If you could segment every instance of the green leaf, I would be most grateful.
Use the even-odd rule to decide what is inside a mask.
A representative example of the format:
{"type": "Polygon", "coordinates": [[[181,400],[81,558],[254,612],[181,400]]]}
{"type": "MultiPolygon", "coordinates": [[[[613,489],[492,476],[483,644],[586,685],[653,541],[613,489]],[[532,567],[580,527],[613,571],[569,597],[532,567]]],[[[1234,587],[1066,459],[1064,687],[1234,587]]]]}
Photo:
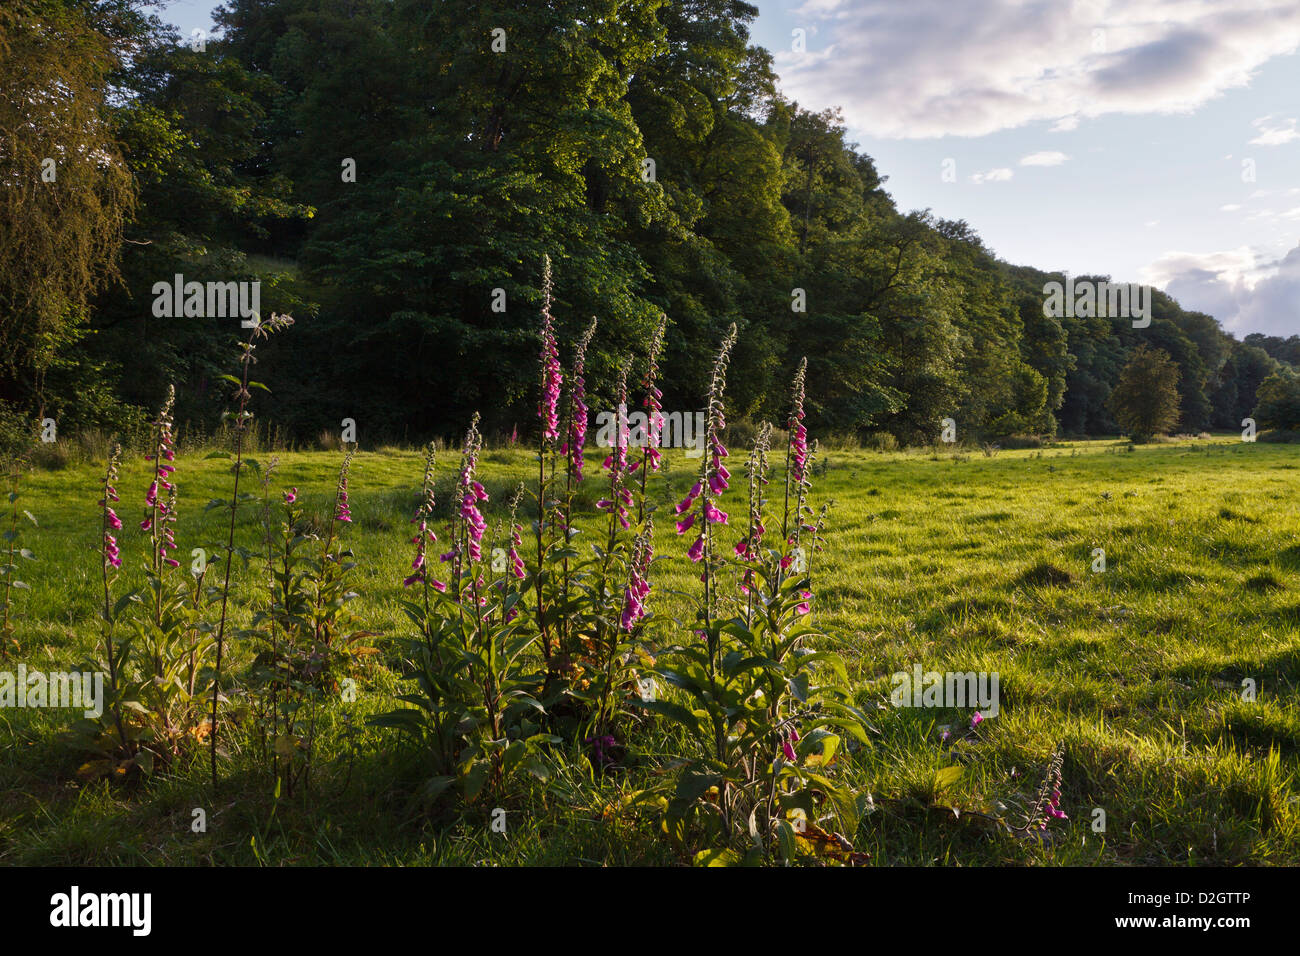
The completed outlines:
{"type": "Polygon", "coordinates": [[[633,705],[668,718],[680,724],[693,732],[697,732],[700,725],[699,721],[693,713],[681,705],[673,702],[657,699],[647,701],[637,698],[629,702],[633,705]]]}
{"type": "Polygon", "coordinates": [[[943,768],[935,773],[934,780],[934,788],[936,793],[941,793],[949,789],[957,783],[963,774],[963,767],[959,765],[954,765],[943,768]]]}
{"type": "Polygon", "coordinates": [[[751,867],[758,866],[761,861],[761,848],[753,847],[748,852],[743,854],[736,850],[728,848],[719,848],[704,850],[696,854],[694,858],[694,865],[705,867],[751,867]]]}
{"type": "Polygon", "coordinates": [[[713,787],[721,787],[723,780],[721,774],[711,773],[704,773],[688,770],[683,772],[679,779],[675,793],[675,799],[687,802],[698,800],[713,787]]]}
{"type": "Polygon", "coordinates": [[[716,848],[699,851],[694,858],[694,865],[704,867],[725,867],[742,866],[744,862],[744,857],[739,851],[728,848],[716,848]]]}
{"type": "Polygon", "coordinates": [[[455,783],[456,779],[454,776],[443,775],[433,777],[426,782],[421,789],[422,795],[429,800],[434,800],[455,783]]]}
{"type": "Polygon", "coordinates": [[[471,802],[480,794],[487,781],[491,767],[490,761],[480,760],[472,763],[467,772],[463,773],[463,790],[466,801],[471,802]]]}
{"type": "Polygon", "coordinates": [[[795,832],[791,824],[785,820],[776,820],[775,828],[782,859],[787,862],[793,862],[797,852],[797,846],[795,832]]]}

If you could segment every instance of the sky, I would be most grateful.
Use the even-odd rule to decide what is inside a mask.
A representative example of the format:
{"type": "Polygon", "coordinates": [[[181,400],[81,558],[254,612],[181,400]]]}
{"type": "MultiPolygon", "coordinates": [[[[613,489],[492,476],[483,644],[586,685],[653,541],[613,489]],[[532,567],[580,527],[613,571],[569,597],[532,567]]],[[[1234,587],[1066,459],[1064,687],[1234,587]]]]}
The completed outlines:
{"type": "MultiPolygon", "coordinates": [[[[1300,331],[1300,0],[752,0],[760,10],[752,39],[772,51],[784,94],[810,109],[841,108],[851,141],[873,158],[901,210],[929,208],[937,217],[966,220],[998,256],[1013,263],[1155,285],[1189,309],[1209,312],[1239,337],[1251,332],[1288,336],[1300,331]]],[[[184,33],[211,26],[212,0],[174,0],[162,14],[184,33]]]]}

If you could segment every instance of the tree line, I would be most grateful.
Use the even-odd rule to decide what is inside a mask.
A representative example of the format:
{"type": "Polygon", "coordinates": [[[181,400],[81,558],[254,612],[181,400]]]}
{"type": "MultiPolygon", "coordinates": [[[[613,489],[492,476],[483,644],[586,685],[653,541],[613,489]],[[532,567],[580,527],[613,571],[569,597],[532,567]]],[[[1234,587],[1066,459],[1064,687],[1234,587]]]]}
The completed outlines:
{"type": "Polygon", "coordinates": [[[786,371],[807,355],[807,420],[824,433],[889,433],[902,443],[931,442],[948,416],[971,438],[1119,432],[1110,397],[1138,346],[1161,351],[1177,369],[1177,431],[1234,428],[1255,409],[1260,385],[1300,363],[1300,339],[1233,338],[1214,319],[1155,292],[1150,326],[1136,329],[1128,318],[1044,314],[1044,285],[1063,276],[1000,261],[968,223],[897,208],[874,161],[849,140],[839,112],[809,110],[781,95],[771,53],[749,40],[756,7],[738,0],[554,0],[544,3],[407,0],[230,0],[216,12],[217,36],[183,37],[133,0],[20,0],[0,13],[0,347],[0,417],[51,416],[63,427],[126,428],[176,383],[176,420],[210,428],[218,421],[221,364],[239,324],[229,316],[159,316],[152,307],[157,282],[260,282],[261,312],[292,312],[297,324],[262,355],[276,421],[302,439],[352,417],[372,440],[418,440],[452,432],[476,410],[489,434],[533,423],[542,256],[555,260],[555,317],[569,351],[594,316],[599,324],[587,358],[593,381],[616,381],[618,366],[643,352],[660,314],[666,315],[664,408],[691,409],[707,383],[711,348],[733,321],[741,332],[730,379],[735,417],[773,417],[784,399],[786,371]]]}

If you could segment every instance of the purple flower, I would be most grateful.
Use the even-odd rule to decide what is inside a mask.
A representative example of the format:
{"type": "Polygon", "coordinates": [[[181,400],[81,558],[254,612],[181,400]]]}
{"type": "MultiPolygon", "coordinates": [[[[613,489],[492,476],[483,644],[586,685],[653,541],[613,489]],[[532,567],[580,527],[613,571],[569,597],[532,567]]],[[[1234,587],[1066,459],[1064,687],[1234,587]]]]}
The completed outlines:
{"type": "Polygon", "coordinates": [[[541,402],[539,408],[539,416],[542,422],[544,442],[554,441],[559,435],[559,404],[562,385],[562,375],[552,317],[550,313],[552,301],[552,281],[550,260],[548,256],[544,258],[542,323],[541,334],[541,402]]]}
{"type": "Polygon", "coordinates": [[[653,515],[647,519],[645,527],[635,539],[628,569],[628,581],[624,596],[624,607],[621,620],[621,627],[626,632],[630,632],[634,624],[645,616],[644,603],[651,589],[648,579],[650,566],[653,556],[653,515]]]}
{"type": "Polygon", "coordinates": [[[584,739],[585,743],[591,744],[597,764],[603,767],[615,762],[609,752],[616,744],[615,738],[610,735],[593,735],[584,739]]]}

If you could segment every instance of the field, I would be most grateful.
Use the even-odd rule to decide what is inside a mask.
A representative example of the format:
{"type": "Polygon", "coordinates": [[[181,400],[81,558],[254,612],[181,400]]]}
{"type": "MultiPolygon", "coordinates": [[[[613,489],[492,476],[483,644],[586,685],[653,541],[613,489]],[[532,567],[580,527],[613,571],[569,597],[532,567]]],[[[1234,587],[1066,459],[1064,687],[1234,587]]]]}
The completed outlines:
{"type": "MultiPolygon", "coordinates": [[[[1300,864],[1300,458],[1294,448],[1216,439],[1133,447],[1121,441],[1061,443],[1037,451],[823,451],[813,474],[812,501],[832,500],[825,551],[813,557],[814,621],[847,662],[857,704],[869,714],[870,742],[840,759],[839,773],[872,800],[852,841],[874,864],[1211,865],[1300,864]],[[892,707],[892,674],[921,670],[998,673],[999,713],[970,728],[971,709],[892,707]],[[1023,820],[1056,747],[1063,744],[1061,820],[1044,841],[988,825],[995,818],[1023,820]]],[[[671,730],[660,719],[626,717],[619,730],[627,749],[617,770],[598,775],[580,755],[555,754],[550,782],[522,785],[505,799],[506,832],[493,831],[490,806],[449,807],[422,800],[423,757],[405,738],[363,720],[394,707],[393,638],[411,627],[399,605],[411,554],[409,520],[419,502],[422,456],[414,451],[358,452],[350,485],[359,610],[378,650],[359,673],[357,700],[332,702],[323,716],[317,769],[310,792],[278,797],[244,739],[231,732],[221,788],[212,795],[202,748],[186,763],[132,788],[78,779],[79,756],[61,737],[72,717],[58,710],[0,709],[0,864],[671,864],[690,860],[660,834],[658,814],[623,799],[661,778],[671,730]],[[190,827],[195,807],[206,810],[206,833],[190,827]]],[[[91,658],[98,638],[98,465],[75,465],[26,477],[20,503],[41,522],[22,536],[39,560],[22,566],[31,590],[17,596],[19,646],[0,666],[63,671],[91,658]]],[[[209,499],[228,495],[228,462],[185,453],[177,458],[180,556],[221,540],[221,511],[202,512],[209,499]]],[[[658,527],[648,634],[679,638],[698,571],[684,559],[685,543],[665,520],[658,527]]],[[[296,486],[308,510],[327,522],[341,454],[281,453],[274,488],[296,486]]],[[[485,513],[491,530],[516,485],[535,473],[535,452],[485,450],[479,474],[491,497],[485,513]]],[[[135,455],[120,477],[124,582],[141,583],[139,509],[149,467],[135,455]]],[[[697,463],[672,452],[652,500],[665,505],[683,496],[697,463]]],[[[588,455],[581,522],[595,525],[594,499],[604,492],[597,455],[588,455]]],[[[237,618],[247,621],[254,577],[235,565],[237,618]]],[[[256,505],[240,511],[240,540],[254,548],[259,536],[256,505]]],[[[443,454],[437,476],[441,501],[453,476],[455,452],[443,454]]],[[[733,516],[745,513],[738,481],[724,498],[733,516]]],[[[235,642],[230,673],[238,674],[250,655],[235,642]]]]}

